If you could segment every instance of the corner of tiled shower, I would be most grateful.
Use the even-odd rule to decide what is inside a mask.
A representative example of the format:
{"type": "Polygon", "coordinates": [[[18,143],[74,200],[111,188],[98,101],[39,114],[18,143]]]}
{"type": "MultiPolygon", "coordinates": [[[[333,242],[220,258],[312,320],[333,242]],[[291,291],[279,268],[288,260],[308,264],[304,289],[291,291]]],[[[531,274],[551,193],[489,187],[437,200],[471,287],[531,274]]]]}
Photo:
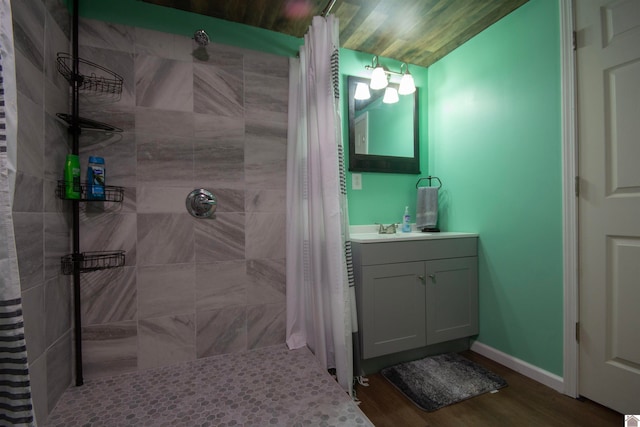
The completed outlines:
{"type": "MultiPolygon", "coordinates": [[[[95,205],[81,203],[81,251],[125,249],[125,267],[82,274],[83,357],[86,379],[164,366],[216,355],[237,353],[284,343],[285,325],[285,204],[288,83],[288,58],[213,43],[207,46],[208,61],[194,60],[191,38],[84,19],[80,21],[80,56],[124,76],[123,96],[117,101],[81,96],[80,115],[123,128],[121,135],[84,131],[80,140],[81,165],[84,170],[89,154],[105,157],[108,184],[125,187],[124,203],[95,205]],[[204,187],[219,197],[215,220],[194,219],[185,211],[184,200],[191,189],[204,187]]],[[[60,257],[70,252],[70,213],[68,204],[55,198],[56,180],[61,178],[64,159],[70,148],[66,126],[55,118],[56,113],[69,111],[68,83],[55,71],[56,52],[70,52],[70,17],[62,1],[12,0],[18,84],[19,131],[18,162],[14,217],[34,406],[39,422],[45,420],[73,379],[71,279],[60,272],[60,257]]]]}

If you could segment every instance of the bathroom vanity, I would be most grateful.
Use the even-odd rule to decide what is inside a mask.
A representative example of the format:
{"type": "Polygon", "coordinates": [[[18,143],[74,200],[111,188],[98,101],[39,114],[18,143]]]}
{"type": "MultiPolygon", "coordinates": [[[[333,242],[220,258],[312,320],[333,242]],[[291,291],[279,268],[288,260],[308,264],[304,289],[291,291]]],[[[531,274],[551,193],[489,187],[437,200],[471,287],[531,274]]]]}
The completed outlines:
{"type": "Polygon", "coordinates": [[[408,350],[433,347],[438,344],[469,337],[478,334],[478,285],[477,234],[444,232],[431,234],[418,232],[383,235],[372,232],[351,234],[362,359],[370,359],[403,352],[408,350]]]}

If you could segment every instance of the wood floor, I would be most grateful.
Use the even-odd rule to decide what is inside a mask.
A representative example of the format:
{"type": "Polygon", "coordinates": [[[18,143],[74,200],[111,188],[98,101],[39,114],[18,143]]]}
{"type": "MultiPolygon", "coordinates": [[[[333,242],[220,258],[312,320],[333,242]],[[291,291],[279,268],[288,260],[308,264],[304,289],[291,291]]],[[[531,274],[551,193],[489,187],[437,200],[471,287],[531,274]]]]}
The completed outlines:
{"type": "Polygon", "coordinates": [[[462,426],[480,427],[485,426],[541,426],[620,427],[624,425],[623,415],[590,401],[581,401],[562,394],[476,353],[468,351],[461,354],[502,376],[509,385],[495,393],[487,393],[433,412],[426,412],[418,408],[385,379],[380,374],[368,375],[370,387],[357,386],[357,395],[361,402],[360,408],[377,427],[410,427],[431,426],[435,427],[462,426]]]}

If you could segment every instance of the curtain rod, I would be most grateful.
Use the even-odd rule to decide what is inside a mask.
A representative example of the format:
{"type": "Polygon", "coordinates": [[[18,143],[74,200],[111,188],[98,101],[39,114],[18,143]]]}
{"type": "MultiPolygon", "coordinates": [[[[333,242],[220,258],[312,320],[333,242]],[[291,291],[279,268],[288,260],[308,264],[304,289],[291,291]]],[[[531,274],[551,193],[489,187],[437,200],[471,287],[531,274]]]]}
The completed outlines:
{"type": "Polygon", "coordinates": [[[334,5],[336,1],[337,0],[330,0],[325,8],[321,14],[322,17],[326,17],[330,12],[334,5]]]}

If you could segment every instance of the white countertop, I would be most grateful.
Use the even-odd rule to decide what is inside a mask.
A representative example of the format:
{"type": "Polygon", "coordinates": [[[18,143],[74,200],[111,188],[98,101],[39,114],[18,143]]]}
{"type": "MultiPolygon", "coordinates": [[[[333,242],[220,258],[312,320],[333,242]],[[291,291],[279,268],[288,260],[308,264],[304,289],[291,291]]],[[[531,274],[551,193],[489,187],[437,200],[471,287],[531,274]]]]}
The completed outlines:
{"type": "Polygon", "coordinates": [[[442,239],[461,238],[478,237],[478,233],[456,232],[438,232],[432,233],[417,231],[414,226],[411,232],[404,233],[399,230],[394,234],[378,234],[378,225],[357,225],[355,226],[350,226],[350,239],[352,242],[365,243],[373,243],[399,241],[418,240],[429,240],[442,239]]]}

